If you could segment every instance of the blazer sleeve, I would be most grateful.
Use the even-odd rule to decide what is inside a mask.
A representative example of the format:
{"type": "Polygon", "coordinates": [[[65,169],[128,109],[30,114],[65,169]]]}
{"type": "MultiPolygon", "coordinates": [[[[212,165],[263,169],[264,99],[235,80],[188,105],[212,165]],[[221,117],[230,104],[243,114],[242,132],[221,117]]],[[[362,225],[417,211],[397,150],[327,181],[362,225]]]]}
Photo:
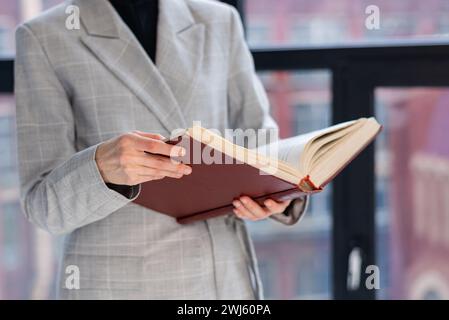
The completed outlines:
{"type": "Polygon", "coordinates": [[[53,234],[62,234],[104,218],[133,200],[138,194],[138,187],[127,197],[107,187],[102,178],[96,165],[95,156],[97,144],[81,151],[75,148],[75,126],[73,112],[68,94],[58,79],[44,50],[28,25],[21,25],[16,31],[15,92],[16,102],[18,153],[21,195],[21,203],[25,214],[31,222],[53,234]]]}
{"type": "MultiPolygon", "coordinates": [[[[230,41],[230,50],[228,78],[228,99],[230,122],[233,128],[237,128],[245,130],[250,128],[259,129],[257,128],[274,129],[278,127],[269,112],[269,102],[265,90],[256,73],[252,56],[244,38],[243,27],[238,12],[231,6],[230,41]]],[[[298,221],[306,210],[308,201],[308,197],[306,196],[293,201],[284,213],[273,215],[271,218],[284,224],[291,225],[298,221]]]]}

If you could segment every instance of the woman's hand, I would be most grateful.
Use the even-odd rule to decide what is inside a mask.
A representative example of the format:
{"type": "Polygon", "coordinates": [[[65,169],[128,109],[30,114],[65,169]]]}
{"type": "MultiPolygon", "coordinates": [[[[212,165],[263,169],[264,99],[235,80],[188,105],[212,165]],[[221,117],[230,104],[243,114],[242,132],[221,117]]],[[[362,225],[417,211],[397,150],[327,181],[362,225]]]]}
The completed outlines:
{"type": "Polygon", "coordinates": [[[269,199],[264,202],[265,207],[262,207],[249,197],[244,196],[239,199],[233,201],[234,208],[233,210],[235,214],[239,217],[243,219],[248,219],[254,221],[265,219],[274,214],[282,213],[287,208],[291,201],[276,202],[276,201],[269,199]]]}
{"type": "Polygon", "coordinates": [[[136,131],[124,134],[105,142],[98,146],[95,159],[100,172],[105,182],[121,185],[136,185],[147,181],[164,179],[165,177],[180,178],[191,173],[192,169],[188,166],[177,162],[166,156],[181,156],[185,154],[185,149],[177,146],[170,145],[162,141],[163,137],[160,135],[136,131]]]}

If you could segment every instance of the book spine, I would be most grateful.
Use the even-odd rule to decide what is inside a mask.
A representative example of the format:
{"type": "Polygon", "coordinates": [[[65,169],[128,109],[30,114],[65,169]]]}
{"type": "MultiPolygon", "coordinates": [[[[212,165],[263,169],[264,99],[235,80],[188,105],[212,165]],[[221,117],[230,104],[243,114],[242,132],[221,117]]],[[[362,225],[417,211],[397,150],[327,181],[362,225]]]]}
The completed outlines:
{"type": "Polygon", "coordinates": [[[300,189],[306,192],[306,191],[312,193],[321,191],[324,188],[320,187],[317,187],[311,180],[309,175],[305,176],[307,177],[302,178],[299,184],[298,185],[299,189],[300,189]]]}
{"type": "MultiPolygon", "coordinates": [[[[198,221],[200,221],[220,216],[232,213],[233,205],[229,205],[198,213],[180,218],[177,218],[177,222],[181,224],[186,224],[198,221]]],[[[317,192],[319,191],[308,192],[304,192],[297,188],[293,188],[288,190],[267,195],[261,197],[253,198],[259,205],[264,206],[264,200],[271,199],[277,201],[284,201],[296,199],[302,196],[317,192]]]]}

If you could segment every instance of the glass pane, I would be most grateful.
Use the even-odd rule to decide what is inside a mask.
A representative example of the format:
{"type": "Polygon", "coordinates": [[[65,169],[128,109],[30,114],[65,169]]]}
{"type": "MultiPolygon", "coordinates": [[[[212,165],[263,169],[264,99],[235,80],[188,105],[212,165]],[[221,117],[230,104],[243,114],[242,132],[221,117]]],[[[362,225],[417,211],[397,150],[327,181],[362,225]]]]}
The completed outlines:
{"type": "Polygon", "coordinates": [[[35,16],[42,11],[62,2],[64,1],[62,0],[1,0],[0,11],[0,56],[5,55],[10,55],[15,52],[14,33],[15,28],[18,24],[35,16]]]}
{"type": "Polygon", "coordinates": [[[0,200],[0,299],[45,299],[53,296],[54,285],[52,283],[55,274],[56,262],[53,253],[57,241],[42,231],[36,230],[26,219],[21,211],[19,199],[19,185],[16,154],[14,99],[12,95],[0,95],[0,151],[0,200]]]}
{"type": "MultiPolygon", "coordinates": [[[[331,267],[330,263],[331,231],[331,185],[320,194],[314,196],[306,215],[298,225],[288,227],[270,220],[250,223],[250,231],[254,240],[266,298],[271,299],[331,299],[331,267]]],[[[263,72],[260,76],[268,93],[272,108],[272,112],[280,127],[281,137],[287,137],[322,128],[331,124],[330,71],[319,71],[309,72],[263,72]]]]}
{"type": "Polygon", "coordinates": [[[246,0],[246,18],[248,29],[248,38],[251,46],[292,45],[302,45],[339,44],[349,42],[358,42],[368,40],[375,40],[444,37],[449,37],[449,1],[445,0],[424,1],[420,0],[315,0],[246,0]],[[365,13],[366,8],[373,5],[379,9],[379,28],[374,30],[371,26],[378,27],[373,23],[371,12],[365,13]],[[367,18],[370,25],[366,26],[367,18]]]}
{"type": "Polygon", "coordinates": [[[449,237],[447,231],[449,227],[449,146],[447,142],[449,123],[449,88],[411,88],[387,89],[381,88],[376,91],[376,115],[385,128],[376,142],[376,185],[377,199],[376,206],[377,256],[381,278],[381,287],[378,297],[382,299],[449,299],[449,237]]]}

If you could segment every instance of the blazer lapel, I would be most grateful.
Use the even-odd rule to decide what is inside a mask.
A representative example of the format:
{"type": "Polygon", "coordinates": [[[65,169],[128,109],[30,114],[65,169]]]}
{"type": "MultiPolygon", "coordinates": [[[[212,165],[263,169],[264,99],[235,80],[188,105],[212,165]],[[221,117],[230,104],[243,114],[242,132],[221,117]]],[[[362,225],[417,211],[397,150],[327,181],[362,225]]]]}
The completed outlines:
{"type": "Polygon", "coordinates": [[[81,40],[97,57],[107,67],[152,111],[168,132],[181,128],[186,128],[187,124],[179,104],[188,96],[202,56],[185,56],[194,45],[189,42],[204,38],[199,34],[200,26],[195,25],[190,13],[183,2],[176,0],[160,0],[160,14],[156,61],[158,67],[155,66],[133,34],[107,0],[74,0],[80,9],[80,16],[87,31],[86,35],[82,36],[81,40]],[[171,77],[176,70],[180,71],[183,78],[172,79],[171,77]],[[181,14],[187,14],[182,10],[187,10],[188,15],[181,19],[175,21],[181,14]],[[184,30],[177,30],[182,26],[184,30]],[[171,12],[166,10],[176,10],[171,12]],[[159,70],[159,60],[161,61],[159,70]]]}
{"type": "Polygon", "coordinates": [[[198,71],[200,70],[203,60],[204,46],[205,28],[204,24],[196,23],[184,0],[160,0],[160,10],[158,26],[158,38],[157,45],[156,62],[159,71],[164,78],[177,100],[181,110],[185,111],[188,106],[192,92],[198,78],[198,71]]]}

